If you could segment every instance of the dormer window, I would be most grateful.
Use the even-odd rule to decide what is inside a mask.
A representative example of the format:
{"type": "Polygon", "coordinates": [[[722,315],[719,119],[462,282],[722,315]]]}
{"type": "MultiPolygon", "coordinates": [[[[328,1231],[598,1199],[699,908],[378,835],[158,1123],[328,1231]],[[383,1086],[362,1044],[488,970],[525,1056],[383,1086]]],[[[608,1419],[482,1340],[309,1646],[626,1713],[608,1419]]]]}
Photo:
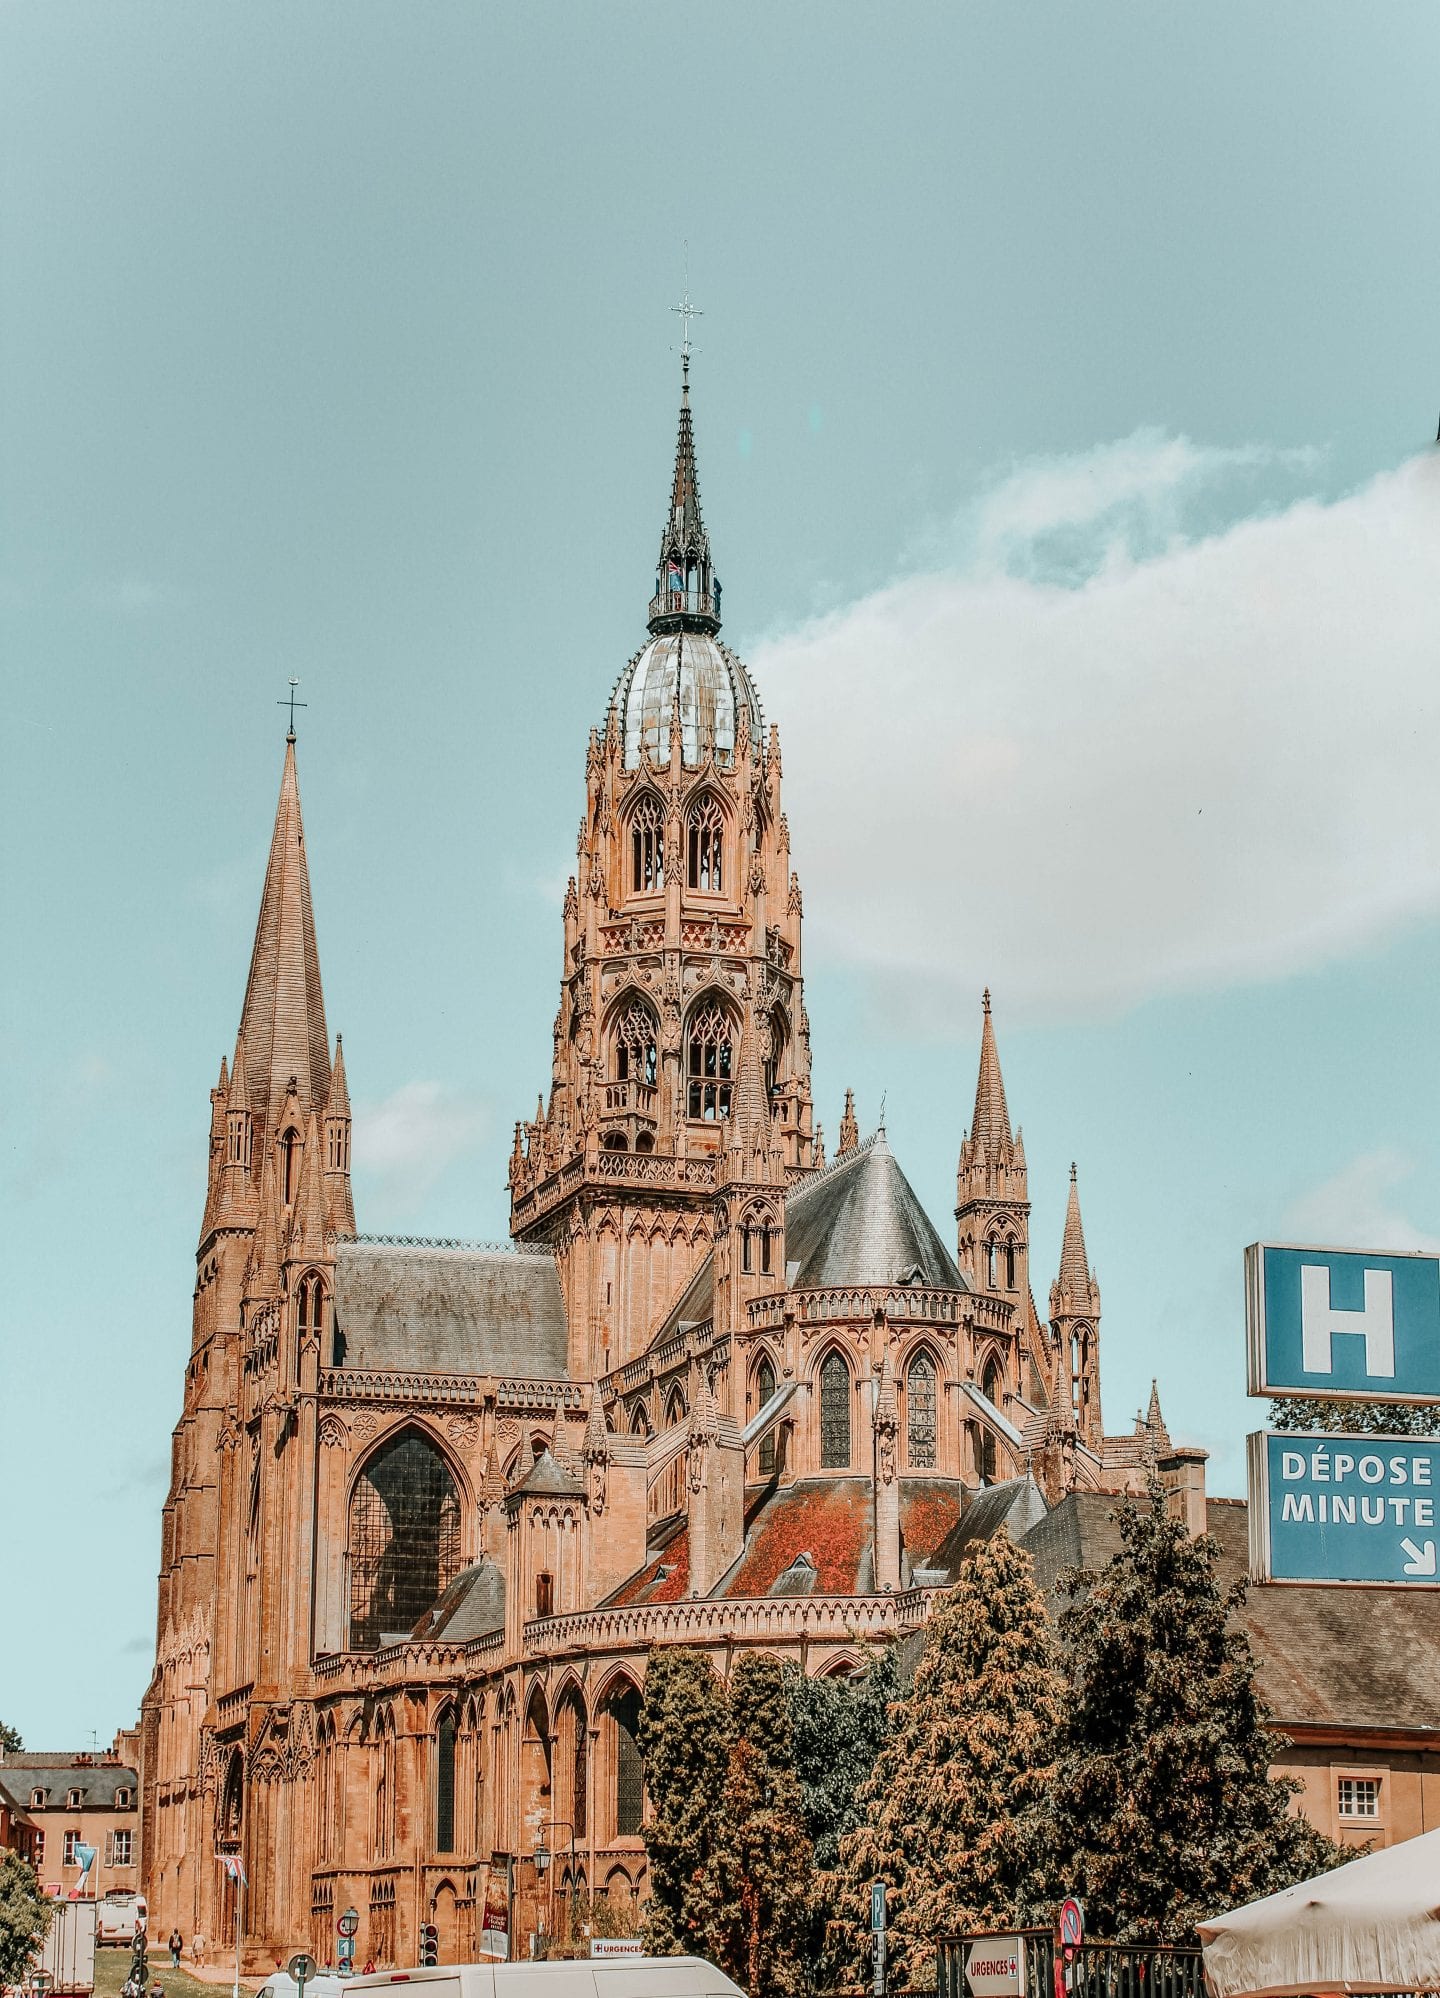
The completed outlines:
{"type": "Polygon", "coordinates": [[[31,1808],[41,1808],[45,1806],[47,1799],[47,1792],[42,1788],[36,1788],[31,1791],[30,1802],[31,1808]]]}
{"type": "Polygon", "coordinates": [[[70,1789],[67,1793],[67,1809],[78,1809],[82,1807],[84,1791],[78,1789],[70,1789]]]}
{"type": "Polygon", "coordinates": [[[115,1807],[120,1810],[131,1808],[131,1792],[127,1787],[118,1787],[115,1793],[115,1807]]]}
{"type": "Polygon", "coordinates": [[[631,821],[632,869],[632,893],[643,894],[663,892],[665,879],[664,830],[664,815],[658,800],[647,796],[638,806],[631,821]]]}

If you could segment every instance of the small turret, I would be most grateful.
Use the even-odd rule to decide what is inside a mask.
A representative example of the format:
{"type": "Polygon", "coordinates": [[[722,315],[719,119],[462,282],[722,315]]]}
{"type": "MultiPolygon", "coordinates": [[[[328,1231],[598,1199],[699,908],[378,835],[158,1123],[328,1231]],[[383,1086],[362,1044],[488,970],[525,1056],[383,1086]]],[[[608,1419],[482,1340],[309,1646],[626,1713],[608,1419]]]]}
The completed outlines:
{"type": "Polygon", "coordinates": [[[859,1143],[859,1131],[855,1110],[853,1089],[847,1088],[839,1133],[837,1159],[856,1149],[859,1143]]]}

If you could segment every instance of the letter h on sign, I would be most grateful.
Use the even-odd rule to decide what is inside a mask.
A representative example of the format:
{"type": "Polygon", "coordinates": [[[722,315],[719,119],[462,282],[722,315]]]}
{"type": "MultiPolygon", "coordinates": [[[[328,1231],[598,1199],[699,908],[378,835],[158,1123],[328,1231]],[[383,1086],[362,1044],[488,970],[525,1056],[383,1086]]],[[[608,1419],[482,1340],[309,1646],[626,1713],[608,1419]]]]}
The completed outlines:
{"type": "Polygon", "coordinates": [[[1393,1378],[1395,1373],[1392,1280],[1390,1271],[1366,1268],[1363,1273],[1364,1307],[1361,1311],[1334,1309],[1331,1304],[1331,1275],[1326,1265],[1303,1265],[1301,1271],[1301,1311],[1302,1357],[1306,1373],[1333,1373],[1332,1338],[1339,1333],[1362,1337],[1365,1341],[1365,1372],[1375,1378],[1393,1378]]]}

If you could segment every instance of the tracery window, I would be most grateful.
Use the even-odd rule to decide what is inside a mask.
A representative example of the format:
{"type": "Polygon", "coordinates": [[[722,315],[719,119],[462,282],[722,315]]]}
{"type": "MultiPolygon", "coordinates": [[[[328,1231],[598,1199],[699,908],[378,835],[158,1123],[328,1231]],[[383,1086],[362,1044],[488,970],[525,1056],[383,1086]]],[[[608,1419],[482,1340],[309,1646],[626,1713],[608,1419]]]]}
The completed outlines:
{"type": "Polygon", "coordinates": [[[350,1648],[371,1649],[408,1634],[459,1573],[462,1565],[460,1503],[454,1479],[439,1449],[411,1428],[383,1445],[368,1462],[353,1491],[349,1513],[350,1597],[350,1648]]]}
{"type": "MultiPolygon", "coordinates": [[[[770,1361],[767,1357],[762,1359],[756,1375],[756,1413],[762,1411],[776,1393],[776,1374],[770,1361]]],[[[776,1434],[773,1426],[761,1440],[758,1456],[758,1467],[761,1475],[765,1477],[773,1476],[776,1465],[776,1434]]]]}
{"type": "Polygon", "coordinates": [[[821,1467],[827,1469],[847,1469],[851,1461],[851,1387],[849,1370],[840,1354],[832,1351],[822,1364],[820,1379],[821,1467]]]}
{"type": "MultiPolygon", "coordinates": [[[[981,1428],[980,1470],[982,1479],[986,1484],[995,1483],[998,1473],[996,1438],[993,1429],[987,1421],[981,1428]]],[[[992,1355],[984,1371],[982,1382],[982,1394],[998,1411],[1002,1406],[1004,1392],[1003,1377],[997,1359],[992,1355]]]]}
{"type": "Polygon", "coordinates": [[[653,797],[645,797],[638,805],[631,820],[632,864],[632,890],[636,893],[660,893],[664,887],[664,811],[659,801],[653,797]]]}
{"type": "Polygon", "coordinates": [[[617,1022],[614,1031],[615,1074],[618,1080],[633,1080],[654,1087],[657,1070],[657,1045],[655,1016],[649,1007],[637,998],[627,1006],[617,1022]]]}
{"type": "Polygon", "coordinates": [[[723,845],[724,819],[718,801],[708,796],[698,801],[691,809],[687,823],[688,884],[691,889],[719,893],[723,890],[723,845]]]}
{"type": "Polygon", "coordinates": [[[716,1001],[700,1007],[691,1017],[687,1035],[688,1114],[691,1119],[717,1120],[729,1117],[733,1064],[732,1029],[728,1015],[716,1001]]]}
{"type": "Polygon", "coordinates": [[[615,1835],[622,1838],[638,1836],[642,1829],[644,1788],[643,1767],[638,1742],[640,1696],[633,1687],[627,1687],[608,1702],[607,1711],[614,1728],[613,1756],[615,1835]]]}
{"type": "Polygon", "coordinates": [[[928,1355],[922,1353],[913,1360],[907,1374],[907,1436],[909,1465],[916,1469],[934,1468],[937,1461],[937,1408],[935,1367],[928,1355]]]}

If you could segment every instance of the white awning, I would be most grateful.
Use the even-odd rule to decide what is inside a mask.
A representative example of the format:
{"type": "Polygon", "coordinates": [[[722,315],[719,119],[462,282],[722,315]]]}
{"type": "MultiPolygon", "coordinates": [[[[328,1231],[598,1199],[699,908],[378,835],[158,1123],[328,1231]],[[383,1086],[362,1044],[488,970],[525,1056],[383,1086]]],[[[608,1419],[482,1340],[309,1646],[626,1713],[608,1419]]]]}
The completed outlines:
{"type": "Polygon", "coordinates": [[[1208,1985],[1215,1998],[1304,1998],[1306,1994],[1440,1992],[1440,1829],[1360,1857],[1336,1870],[1198,1925],[1208,1985]]]}

